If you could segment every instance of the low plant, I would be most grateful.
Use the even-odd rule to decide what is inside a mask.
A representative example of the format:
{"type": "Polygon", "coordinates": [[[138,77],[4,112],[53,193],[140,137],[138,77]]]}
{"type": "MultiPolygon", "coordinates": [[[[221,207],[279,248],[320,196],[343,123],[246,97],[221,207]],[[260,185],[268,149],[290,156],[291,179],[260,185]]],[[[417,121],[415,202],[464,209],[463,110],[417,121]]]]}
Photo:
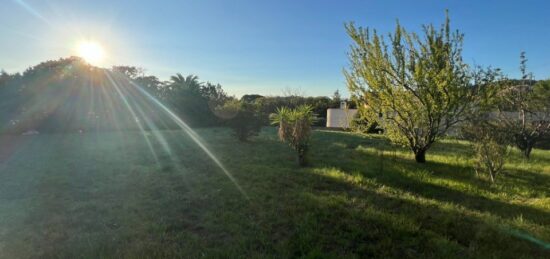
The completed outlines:
{"type": "Polygon", "coordinates": [[[489,175],[491,182],[495,182],[497,175],[501,173],[503,169],[505,162],[505,158],[508,152],[508,146],[499,143],[493,139],[489,137],[483,138],[478,142],[474,143],[474,149],[476,154],[475,159],[475,170],[477,175],[481,172],[487,173],[489,175]]]}
{"type": "Polygon", "coordinates": [[[468,123],[462,130],[464,136],[471,141],[474,153],[474,169],[477,176],[483,173],[488,175],[492,183],[494,183],[497,176],[502,173],[508,151],[507,138],[508,135],[496,126],[487,121],[477,120],[468,123]]]}
{"type": "Polygon", "coordinates": [[[368,118],[363,117],[358,114],[358,115],[353,118],[350,123],[350,130],[354,132],[366,134],[378,134],[383,132],[379,125],[376,121],[370,122],[366,119],[368,118]]]}

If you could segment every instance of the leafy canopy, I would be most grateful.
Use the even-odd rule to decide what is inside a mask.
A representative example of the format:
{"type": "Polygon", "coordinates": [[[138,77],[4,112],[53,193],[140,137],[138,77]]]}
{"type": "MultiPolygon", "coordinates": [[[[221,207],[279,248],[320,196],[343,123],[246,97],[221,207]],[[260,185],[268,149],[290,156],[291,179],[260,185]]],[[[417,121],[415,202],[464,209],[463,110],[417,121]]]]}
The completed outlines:
{"type": "Polygon", "coordinates": [[[425,162],[425,153],[436,140],[445,134],[447,130],[463,119],[469,107],[468,103],[473,99],[476,87],[485,82],[474,82],[481,78],[476,77],[462,59],[462,50],[463,34],[457,31],[451,31],[448,15],[445,22],[439,29],[431,25],[423,26],[423,35],[407,32],[398,22],[394,33],[385,38],[373,30],[357,27],[352,23],[346,25],[347,32],[353,41],[349,55],[350,67],[344,72],[350,92],[359,103],[366,108],[366,115],[370,121],[378,121],[390,139],[396,143],[408,146],[415,153],[417,162],[425,162]]]}

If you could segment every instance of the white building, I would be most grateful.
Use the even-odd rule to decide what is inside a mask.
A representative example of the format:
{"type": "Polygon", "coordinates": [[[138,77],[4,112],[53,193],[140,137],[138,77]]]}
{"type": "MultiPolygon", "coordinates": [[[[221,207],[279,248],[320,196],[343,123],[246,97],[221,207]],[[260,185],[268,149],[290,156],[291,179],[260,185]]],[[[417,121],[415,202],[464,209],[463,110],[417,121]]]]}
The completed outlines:
{"type": "Polygon", "coordinates": [[[347,104],[346,101],[340,101],[340,108],[331,108],[327,109],[327,113],[326,128],[343,128],[345,129],[350,127],[351,122],[357,113],[357,109],[351,109],[347,108],[347,104]]]}

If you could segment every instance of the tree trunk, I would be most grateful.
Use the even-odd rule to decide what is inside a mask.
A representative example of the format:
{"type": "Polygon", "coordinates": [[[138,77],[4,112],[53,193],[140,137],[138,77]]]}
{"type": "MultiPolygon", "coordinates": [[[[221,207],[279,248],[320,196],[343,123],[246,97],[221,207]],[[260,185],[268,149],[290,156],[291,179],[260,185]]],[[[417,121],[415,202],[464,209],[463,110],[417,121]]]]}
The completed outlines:
{"type": "Polygon", "coordinates": [[[417,163],[424,163],[426,162],[425,158],[426,150],[420,149],[422,150],[417,150],[415,153],[415,159],[417,163]]]}
{"type": "Polygon", "coordinates": [[[303,167],[307,166],[306,153],[305,151],[299,151],[298,154],[298,162],[299,166],[303,167]]]}
{"type": "Polygon", "coordinates": [[[529,159],[530,158],[530,154],[532,150],[533,147],[531,146],[526,147],[523,151],[523,154],[526,159],[529,159]]]}

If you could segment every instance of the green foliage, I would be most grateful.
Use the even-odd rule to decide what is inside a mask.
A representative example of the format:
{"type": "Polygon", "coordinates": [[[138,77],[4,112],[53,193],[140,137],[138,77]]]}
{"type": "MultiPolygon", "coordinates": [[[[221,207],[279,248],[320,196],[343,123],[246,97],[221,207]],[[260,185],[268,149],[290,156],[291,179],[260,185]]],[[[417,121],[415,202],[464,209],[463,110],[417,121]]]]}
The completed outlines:
{"type": "Polygon", "coordinates": [[[229,100],[222,106],[216,109],[216,114],[225,120],[225,125],[232,129],[236,138],[240,141],[245,142],[251,137],[258,135],[263,125],[263,122],[258,110],[258,106],[254,103],[235,100],[229,100]]]}
{"type": "Polygon", "coordinates": [[[310,136],[312,131],[311,126],[315,120],[315,116],[312,107],[307,105],[303,105],[294,109],[290,109],[285,107],[277,108],[277,112],[271,115],[272,124],[279,126],[278,135],[280,140],[290,145],[298,154],[298,164],[304,167],[307,163],[306,157],[309,146],[310,136]]]}
{"type": "Polygon", "coordinates": [[[317,97],[305,97],[293,95],[294,96],[269,96],[255,99],[255,101],[259,106],[261,112],[266,119],[266,124],[269,124],[269,118],[270,114],[277,112],[277,108],[284,107],[292,109],[296,108],[302,105],[308,105],[312,107],[313,111],[318,117],[314,122],[313,126],[318,126],[322,127],[326,126],[327,109],[333,107],[338,107],[339,103],[335,104],[333,100],[328,97],[321,96],[317,97]]]}
{"type": "Polygon", "coordinates": [[[67,132],[121,130],[176,129],[177,125],[148,97],[140,89],[169,107],[178,116],[193,127],[221,125],[222,120],[213,114],[213,108],[222,104],[229,98],[220,85],[200,82],[196,76],[173,75],[171,82],[164,82],[151,75],[146,75],[143,69],[130,66],[115,66],[111,69],[98,68],[88,64],[78,57],[43,62],[26,70],[22,75],[14,74],[0,73],[0,133],[19,133],[31,130],[42,132],[67,132]]]}
{"type": "Polygon", "coordinates": [[[330,108],[336,108],[339,107],[335,105],[339,105],[340,101],[342,100],[341,95],[339,91],[340,90],[336,90],[333,94],[332,99],[333,107],[330,108]]]}
{"type": "Polygon", "coordinates": [[[546,139],[550,138],[550,83],[543,81],[537,83],[532,79],[533,75],[527,72],[527,60],[523,51],[520,56],[521,62],[520,68],[522,75],[522,80],[508,80],[504,82],[504,86],[498,96],[497,102],[499,113],[499,121],[503,128],[510,133],[514,143],[523,153],[525,158],[529,158],[532,149],[537,143],[546,139]]]}
{"type": "Polygon", "coordinates": [[[244,102],[246,102],[250,103],[254,102],[258,99],[260,98],[264,98],[264,96],[256,94],[246,94],[242,96],[240,100],[244,102]]]}
{"type": "MultiPolygon", "coordinates": [[[[136,85],[166,105],[179,117],[192,127],[225,126],[225,119],[216,115],[215,109],[232,98],[225,93],[221,85],[208,82],[201,82],[197,76],[177,74],[171,77],[169,81],[163,81],[153,75],[146,74],[144,69],[133,66],[114,66],[110,69],[98,68],[88,64],[77,57],[43,62],[26,70],[23,74],[9,74],[0,70],[0,133],[18,133],[30,130],[36,130],[40,132],[95,131],[133,129],[174,129],[178,127],[157,109],[155,104],[136,89],[136,85]],[[129,106],[122,99],[121,94],[126,97],[129,106]],[[128,110],[128,106],[133,109],[134,115],[128,110]]],[[[315,121],[315,126],[326,126],[326,109],[340,105],[328,97],[276,96],[264,96],[251,94],[242,96],[242,101],[257,105],[264,125],[269,125],[269,114],[274,113],[278,107],[296,108],[301,105],[307,104],[312,106],[315,114],[319,115],[320,119],[315,121]]]]}
{"type": "Polygon", "coordinates": [[[350,123],[350,130],[356,132],[366,134],[380,133],[383,131],[380,127],[379,123],[376,121],[369,121],[369,117],[365,115],[365,113],[364,108],[360,107],[359,108],[357,113],[354,117],[350,123]]]}
{"type": "Polygon", "coordinates": [[[224,104],[226,100],[230,99],[219,84],[215,85],[208,82],[200,82],[198,76],[194,75],[185,76],[177,74],[171,77],[171,81],[162,87],[162,92],[159,94],[163,101],[167,104],[185,121],[192,126],[199,127],[220,125],[221,121],[215,114],[213,110],[217,107],[224,104]]]}
{"type": "Polygon", "coordinates": [[[382,133],[382,129],[380,129],[378,124],[375,120],[375,122],[370,122],[364,118],[360,117],[356,116],[358,117],[354,117],[350,124],[350,131],[366,134],[382,133]]]}
{"type": "Polygon", "coordinates": [[[431,25],[424,26],[423,36],[408,32],[398,23],[394,33],[389,36],[389,47],[384,37],[378,35],[376,31],[372,31],[350,24],[346,25],[346,29],[353,42],[349,56],[350,67],[345,73],[350,91],[360,103],[366,105],[367,116],[370,121],[378,121],[383,114],[381,125],[389,138],[396,143],[408,146],[414,153],[417,162],[425,162],[425,154],[435,141],[445,135],[446,131],[463,119],[471,101],[475,96],[475,86],[480,82],[474,82],[475,78],[467,65],[462,62],[462,50],[463,34],[451,31],[448,16],[446,22],[438,29],[431,25]]]}
{"type": "Polygon", "coordinates": [[[474,149],[476,153],[475,160],[475,168],[476,172],[485,172],[489,175],[492,182],[494,182],[497,175],[501,173],[504,165],[508,147],[496,141],[488,135],[486,135],[478,141],[480,142],[474,143],[474,149]]]}
{"type": "Polygon", "coordinates": [[[470,141],[474,152],[474,168],[477,175],[484,173],[488,175],[490,180],[494,183],[497,176],[501,173],[504,168],[506,157],[508,153],[509,133],[498,126],[495,121],[485,117],[480,117],[475,119],[473,118],[464,124],[461,128],[463,136],[470,141]]]}

